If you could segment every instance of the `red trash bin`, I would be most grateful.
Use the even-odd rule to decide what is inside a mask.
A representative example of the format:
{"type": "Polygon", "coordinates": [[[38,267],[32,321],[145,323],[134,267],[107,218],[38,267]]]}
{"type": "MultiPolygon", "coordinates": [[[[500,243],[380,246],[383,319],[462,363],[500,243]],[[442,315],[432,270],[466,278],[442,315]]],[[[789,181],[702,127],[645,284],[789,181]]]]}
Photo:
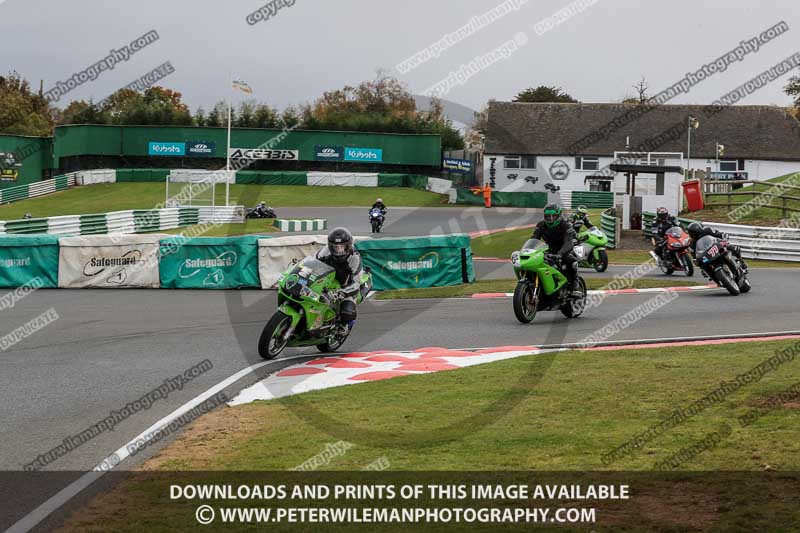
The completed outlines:
{"type": "Polygon", "coordinates": [[[690,181],[686,181],[682,183],[687,202],[688,211],[698,211],[704,209],[704,205],[702,193],[699,180],[692,180],[690,181]]]}

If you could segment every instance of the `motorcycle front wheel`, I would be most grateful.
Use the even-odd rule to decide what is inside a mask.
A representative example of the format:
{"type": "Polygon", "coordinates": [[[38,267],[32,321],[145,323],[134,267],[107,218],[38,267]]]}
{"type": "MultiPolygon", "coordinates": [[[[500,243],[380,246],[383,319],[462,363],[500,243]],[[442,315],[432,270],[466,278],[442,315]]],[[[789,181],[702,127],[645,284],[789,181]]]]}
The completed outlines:
{"type": "Polygon", "coordinates": [[[609,264],[609,260],[607,252],[604,248],[598,251],[599,259],[595,262],[593,266],[596,272],[601,273],[607,270],[609,264]]]}
{"type": "Polygon", "coordinates": [[[538,303],[534,297],[534,288],[530,282],[519,282],[516,287],[513,298],[513,307],[516,318],[522,323],[526,324],[532,322],[536,315],[538,303]]]}
{"type": "Polygon", "coordinates": [[[738,296],[741,292],[738,285],[737,285],[729,274],[726,268],[724,268],[716,272],[716,278],[720,285],[726,289],[730,294],[734,296],[738,296]]]}
{"type": "Polygon", "coordinates": [[[291,318],[278,310],[271,318],[265,326],[261,334],[258,345],[259,354],[263,359],[268,360],[274,359],[284,350],[288,343],[288,339],[283,338],[286,332],[291,325],[291,318]]]}
{"type": "Polygon", "coordinates": [[[683,264],[687,277],[693,277],[694,273],[694,267],[690,256],[688,253],[681,256],[681,263],[683,264]]]}

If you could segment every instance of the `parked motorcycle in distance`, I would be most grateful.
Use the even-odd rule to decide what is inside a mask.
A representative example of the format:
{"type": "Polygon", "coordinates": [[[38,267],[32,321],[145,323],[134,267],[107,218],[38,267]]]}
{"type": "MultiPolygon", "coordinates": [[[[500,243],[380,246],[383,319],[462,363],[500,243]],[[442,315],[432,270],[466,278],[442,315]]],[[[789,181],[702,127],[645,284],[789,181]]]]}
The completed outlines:
{"type": "MultiPolygon", "coordinates": [[[[284,272],[278,283],[278,308],[265,326],[259,339],[258,348],[259,355],[266,360],[275,358],[287,347],[299,347],[316,346],[320,352],[331,352],[337,350],[347,339],[351,331],[349,326],[340,319],[339,308],[343,295],[340,290],[341,286],[336,279],[335,269],[312,256],[308,256],[302,260],[294,263],[284,272]]],[[[355,299],[358,305],[372,288],[372,278],[369,271],[365,270],[360,280],[361,290],[355,299]]]]}
{"type": "Polygon", "coordinates": [[[385,216],[384,212],[380,209],[376,207],[371,209],[369,213],[369,217],[372,233],[380,233],[383,226],[385,220],[385,216]]]}
{"type": "MultiPolygon", "coordinates": [[[[674,226],[667,231],[666,236],[666,242],[663,248],[663,258],[659,258],[655,251],[650,251],[650,255],[656,260],[660,268],[666,275],[670,275],[676,271],[684,271],[688,277],[692,277],[694,273],[694,267],[691,256],[690,247],[692,240],[690,236],[679,226],[674,226]]],[[[652,238],[653,244],[657,244],[655,238],[652,238]]]]}
{"type": "Polygon", "coordinates": [[[518,282],[513,297],[513,307],[516,318],[523,323],[530,323],[535,317],[538,311],[561,311],[566,318],[576,318],[582,314],[586,306],[587,291],[585,281],[579,276],[578,281],[582,298],[574,298],[566,276],[557,267],[556,258],[548,253],[548,244],[537,239],[530,239],[525,243],[520,251],[513,253],[511,259],[518,282]]]}
{"type": "Polygon", "coordinates": [[[699,239],[696,245],[696,255],[697,263],[704,275],[725,289],[732,295],[736,296],[750,291],[752,287],[745,270],[739,259],[728,250],[726,242],[709,235],[699,239]]]}
{"type": "Polygon", "coordinates": [[[262,207],[260,204],[255,207],[251,209],[246,207],[245,218],[248,219],[273,219],[277,218],[276,211],[272,208],[265,205],[262,207]]]}
{"type": "Polygon", "coordinates": [[[590,267],[601,273],[607,271],[609,260],[607,250],[608,238],[604,232],[596,227],[579,232],[577,236],[578,243],[573,250],[579,261],[580,267],[590,267]]]}

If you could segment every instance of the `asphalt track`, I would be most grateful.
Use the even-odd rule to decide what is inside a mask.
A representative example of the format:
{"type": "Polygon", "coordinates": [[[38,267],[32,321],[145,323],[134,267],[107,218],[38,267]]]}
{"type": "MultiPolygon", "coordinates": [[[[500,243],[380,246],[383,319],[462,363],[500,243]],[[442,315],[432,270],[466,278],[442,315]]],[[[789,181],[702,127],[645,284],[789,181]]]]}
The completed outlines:
{"type": "MultiPolygon", "coordinates": [[[[252,364],[262,362],[256,352],[257,339],[266,320],[275,309],[275,294],[269,291],[66,290],[38,290],[0,313],[3,331],[10,331],[49,309],[55,309],[61,318],[0,354],[0,387],[5,401],[0,402],[0,427],[6,430],[0,442],[0,470],[18,470],[38,456],[103,419],[206,358],[214,364],[212,369],[127,419],[50,464],[45,470],[88,470],[157,421],[215,385],[252,364]]],[[[559,312],[540,313],[533,324],[523,326],[514,319],[510,299],[482,300],[478,299],[367,301],[360,307],[358,324],[343,351],[408,350],[431,346],[461,349],[515,345],[541,345],[580,341],[651,298],[653,294],[611,295],[600,306],[589,309],[580,319],[565,320],[559,312]]],[[[611,340],[623,340],[789,331],[800,325],[800,290],[795,269],[758,269],[752,271],[753,293],[734,298],[719,290],[678,295],[676,300],[614,335],[611,340]]],[[[457,219],[466,232],[528,223],[532,214],[513,210],[481,215],[443,208],[408,217],[407,233],[419,233],[411,220],[425,213],[427,224],[457,219]]],[[[295,361],[277,361],[238,381],[227,390],[229,398],[266,375],[295,361]]],[[[507,277],[507,263],[486,263],[477,267],[483,276],[507,277]]],[[[174,437],[170,437],[121,464],[122,469],[134,467],[174,437]]],[[[346,223],[353,210],[332,210],[336,223],[346,223]]],[[[606,276],[622,274],[626,267],[612,267],[606,276]]],[[[286,357],[316,353],[287,350],[286,357]]]]}

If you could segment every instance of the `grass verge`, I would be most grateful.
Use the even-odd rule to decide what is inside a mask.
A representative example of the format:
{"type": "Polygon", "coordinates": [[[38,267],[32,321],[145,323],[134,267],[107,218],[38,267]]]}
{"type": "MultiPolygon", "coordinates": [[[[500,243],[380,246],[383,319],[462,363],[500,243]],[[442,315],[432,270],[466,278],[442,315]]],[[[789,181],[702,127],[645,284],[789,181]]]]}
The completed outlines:
{"type": "MultiPolygon", "coordinates": [[[[479,280],[473,283],[446,287],[423,288],[417,289],[403,289],[378,292],[375,298],[379,300],[427,298],[449,298],[469,296],[482,293],[509,293],[514,291],[517,281],[512,279],[502,279],[498,280],[479,280]]],[[[684,286],[696,286],[704,284],[677,278],[655,279],[645,278],[630,280],[620,278],[620,282],[626,286],[618,288],[635,288],[639,289],[684,286]]],[[[585,278],[588,290],[596,290],[605,287],[611,280],[602,278],[585,278]]]]}
{"type": "MultiPolygon", "coordinates": [[[[231,203],[250,206],[263,201],[276,208],[285,207],[370,206],[378,195],[390,206],[417,207],[447,206],[447,196],[414,189],[402,188],[286,186],[230,185],[231,203]]],[[[26,213],[31,213],[34,218],[43,218],[53,216],[101,213],[133,209],[151,209],[165,202],[165,183],[116,183],[83,186],[41,197],[29,199],[0,206],[0,220],[10,220],[22,218],[26,213]]],[[[218,185],[215,193],[217,199],[225,200],[225,185],[218,185]]]]}
{"type": "Polygon", "coordinates": [[[279,230],[272,224],[272,220],[256,219],[249,219],[242,223],[237,223],[210,225],[198,225],[172,229],[168,230],[160,230],[153,233],[182,234],[189,236],[206,237],[216,237],[235,236],[270,233],[276,232],[279,230]]]}
{"type": "MultiPolygon", "coordinates": [[[[259,479],[253,472],[290,470],[339,440],[352,444],[344,453],[333,455],[324,470],[355,472],[383,457],[393,471],[589,471],[649,472],[659,463],[684,450],[695,448],[711,432],[728,427],[725,437],[687,457],[678,470],[703,472],[708,485],[687,485],[688,473],[673,479],[668,500],[641,502],[641,513],[627,518],[637,531],[668,525],[675,531],[694,530],[701,518],[716,530],[746,530],[763,515],[774,525],[796,517],[796,502],[786,494],[767,495],[768,505],[781,504],[781,516],[763,506],[751,507],[755,488],[743,483],[720,502],[713,488],[716,471],[797,471],[800,466],[800,404],[795,401],[778,404],[750,425],[741,425],[738,418],[764,406],[797,382],[796,361],[791,361],[711,403],[678,424],[649,438],[637,449],[606,466],[600,457],[669,418],[676,409],[686,409],[720,387],[720,381],[730,382],[786,348],[798,349],[797,340],[787,341],[609,351],[575,351],[529,356],[440,373],[407,377],[311,392],[280,400],[219,409],[197,421],[142,468],[162,478],[125,480],[110,492],[101,495],[67,521],[67,530],[106,530],[121,531],[178,529],[192,521],[198,501],[181,502],[168,500],[166,486],[187,471],[207,472],[194,481],[223,482],[223,472],[241,471],[241,480],[281,482],[280,472],[259,479]],[[467,427],[454,425],[453,421],[472,417],[482,422],[467,427]],[[319,424],[309,411],[328,418],[331,424],[319,424]],[[685,508],[700,509],[702,513],[685,513],[685,508]],[[692,489],[684,501],[674,499],[692,489]]],[[[264,506],[264,502],[220,502],[232,506],[264,506]]]]}

